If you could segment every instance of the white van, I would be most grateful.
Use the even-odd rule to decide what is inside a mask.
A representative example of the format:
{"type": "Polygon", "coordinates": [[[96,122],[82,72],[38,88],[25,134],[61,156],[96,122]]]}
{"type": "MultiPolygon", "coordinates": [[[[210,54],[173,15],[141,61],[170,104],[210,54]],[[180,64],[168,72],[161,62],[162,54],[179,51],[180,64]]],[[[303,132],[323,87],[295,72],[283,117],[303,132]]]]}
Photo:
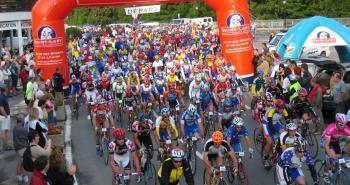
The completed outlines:
{"type": "Polygon", "coordinates": [[[172,19],[171,23],[174,24],[184,24],[191,23],[191,19],[189,18],[182,18],[178,19],[172,19]]]}
{"type": "Polygon", "coordinates": [[[212,23],[213,22],[213,18],[211,17],[202,17],[200,18],[195,18],[191,19],[191,22],[194,23],[212,23]]]}

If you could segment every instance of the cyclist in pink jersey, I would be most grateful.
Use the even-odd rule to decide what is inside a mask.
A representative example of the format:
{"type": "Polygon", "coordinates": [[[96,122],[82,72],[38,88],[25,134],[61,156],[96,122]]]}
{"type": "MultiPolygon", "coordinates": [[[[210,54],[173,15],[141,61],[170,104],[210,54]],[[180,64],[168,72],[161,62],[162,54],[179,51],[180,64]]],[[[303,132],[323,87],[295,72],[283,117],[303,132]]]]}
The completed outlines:
{"type": "MultiPolygon", "coordinates": [[[[341,153],[341,150],[339,142],[340,139],[346,137],[344,138],[350,139],[350,127],[346,125],[347,123],[347,119],[346,115],[341,113],[337,113],[336,116],[336,122],[334,123],[329,124],[323,133],[322,136],[325,142],[325,151],[328,156],[334,158],[340,157],[341,153]]],[[[349,153],[350,151],[344,151],[342,152],[347,152],[349,153]]],[[[345,147],[348,148],[350,147],[345,147]]]]}

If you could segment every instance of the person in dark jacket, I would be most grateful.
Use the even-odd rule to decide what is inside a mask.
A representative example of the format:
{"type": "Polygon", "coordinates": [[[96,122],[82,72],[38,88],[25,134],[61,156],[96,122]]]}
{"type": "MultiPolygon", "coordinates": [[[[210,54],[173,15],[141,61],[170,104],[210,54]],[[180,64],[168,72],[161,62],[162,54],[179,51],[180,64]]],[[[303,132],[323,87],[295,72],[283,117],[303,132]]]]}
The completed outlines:
{"type": "Polygon", "coordinates": [[[49,158],[46,156],[39,156],[34,162],[34,171],[31,180],[30,185],[50,185],[52,184],[49,179],[47,175],[46,175],[50,165],[49,164],[49,158]]]}
{"type": "Polygon", "coordinates": [[[308,69],[308,65],[306,64],[302,64],[301,67],[301,77],[300,82],[302,87],[303,87],[309,92],[311,89],[311,84],[312,76],[308,69]]]}
{"type": "Polygon", "coordinates": [[[13,140],[14,148],[16,152],[17,166],[16,165],[17,177],[18,183],[23,183],[27,184],[29,180],[25,170],[23,168],[22,164],[23,154],[25,150],[28,145],[27,134],[28,136],[28,129],[23,126],[24,120],[24,115],[20,114],[16,116],[17,125],[13,128],[13,140]]]}
{"type": "Polygon", "coordinates": [[[39,119],[39,112],[37,108],[31,108],[29,111],[29,117],[28,124],[29,130],[36,131],[38,132],[40,137],[39,144],[42,148],[45,148],[47,140],[47,135],[48,129],[46,125],[42,122],[39,119]]]}
{"type": "Polygon", "coordinates": [[[60,68],[56,68],[56,72],[53,74],[52,81],[54,92],[56,102],[63,102],[64,97],[63,94],[63,85],[65,81],[62,74],[61,73],[60,68]]]}
{"type": "Polygon", "coordinates": [[[73,175],[74,175],[76,171],[76,166],[74,165],[70,165],[67,169],[67,167],[64,160],[63,148],[57,147],[55,149],[54,147],[50,158],[50,166],[49,170],[47,174],[52,183],[51,185],[73,185],[75,181],[73,175]]]}

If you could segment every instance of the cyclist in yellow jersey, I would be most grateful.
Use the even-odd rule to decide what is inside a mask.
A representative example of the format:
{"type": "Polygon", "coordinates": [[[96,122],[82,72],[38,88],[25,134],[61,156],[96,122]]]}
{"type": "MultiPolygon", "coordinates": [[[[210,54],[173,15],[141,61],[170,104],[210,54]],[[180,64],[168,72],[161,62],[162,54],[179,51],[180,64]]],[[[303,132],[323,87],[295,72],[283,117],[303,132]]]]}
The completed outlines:
{"type": "Polygon", "coordinates": [[[183,150],[179,148],[174,148],[171,152],[171,158],[166,159],[161,166],[158,171],[158,177],[160,184],[161,185],[179,185],[180,178],[184,175],[187,185],[194,185],[194,178],[192,173],[191,168],[187,160],[184,158],[185,154],[183,150]]]}
{"type": "Polygon", "coordinates": [[[137,94],[139,93],[140,82],[139,78],[136,73],[135,71],[131,71],[129,77],[127,79],[127,85],[129,89],[130,87],[133,92],[135,96],[137,94]]]}
{"type": "Polygon", "coordinates": [[[156,132],[158,135],[158,140],[157,138],[158,146],[159,146],[160,141],[165,141],[171,139],[171,133],[174,132],[177,139],[179,138],[178,131],[176,127],[175,122],[173,118],[169,116],[170,114],[170,110],[168,107],[164,107],[161,111],[161,115],[156,119],[156,132]]]}

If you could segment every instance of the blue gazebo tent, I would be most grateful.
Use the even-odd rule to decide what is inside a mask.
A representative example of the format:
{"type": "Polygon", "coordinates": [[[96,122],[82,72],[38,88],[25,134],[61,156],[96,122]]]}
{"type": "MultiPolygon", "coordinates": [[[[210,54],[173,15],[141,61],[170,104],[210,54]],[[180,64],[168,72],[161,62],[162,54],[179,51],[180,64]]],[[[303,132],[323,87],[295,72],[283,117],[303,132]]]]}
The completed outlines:
{"type": "Polygon", "coordinates": [[[330,46],[334,46],[339,56],[340,62],[346,63],[350,62],[350,29],[332,19],[327,18],[319,16],[314,16],[313,18],[305,19],[289,29],[285,36],[282,37],[277,47],[276,52],[284,59],[292,59],[296,60],[300,58],[304,47],[313,47],[330,46]]]}

